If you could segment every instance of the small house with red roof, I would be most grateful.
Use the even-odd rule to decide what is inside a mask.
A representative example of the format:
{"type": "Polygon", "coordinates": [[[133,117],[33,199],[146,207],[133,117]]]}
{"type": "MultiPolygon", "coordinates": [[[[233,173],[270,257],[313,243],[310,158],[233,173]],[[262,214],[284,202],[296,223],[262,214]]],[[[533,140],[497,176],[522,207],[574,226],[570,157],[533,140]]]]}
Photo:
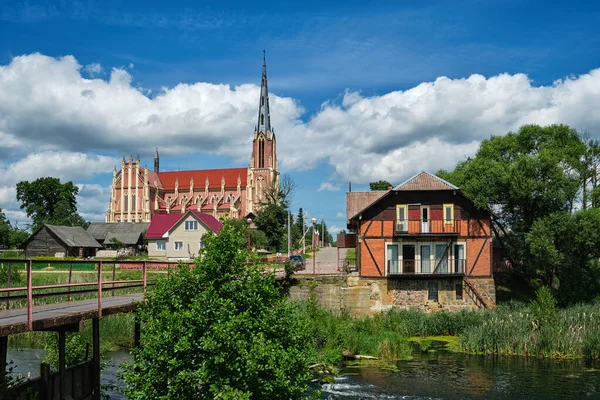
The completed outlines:
{"type": "Polygon", "coordinates": [[[223,225],[215,218],[211,215],[194,210],[190,210],[183,214],[179,213],[159,214],[154,216],[145,235],[148,242],[148,256],[152,258],[167,260],[188,260],[198,255],[203,247],[202,239],[205,234],[210,232],[219,233],[223,225]]]}
{"type": "Polygon", "coordinates": [[[106,216],[106,223],[125,222],[150,222],[155,215],[168,214],[183,214],[191,210],[209,214],[216,218],[244,218],[258,211],[265,199],[265,189],[279,185],[279,177],[275,134],[271,124],[266,68],[266,60],[263,59],[262,79],[260,91],[258,119],[254,130],[249,167],[175,171],[161,171],[158,150],[156,150],[153,169],[142,167],[139,158],[135,162],[131,156],[128,161],[123,158],[120,170],[114,169],[110,199],[106,216]]]}
{"type": "Polygon", "coordinates": [[[348,228],[356,234],[356,260],[360,277],[366,281],[377,281],[383,296],[382,303],[399,308],[416,307],[428,310],[444,309],[453,310],[462,308],[489,307],[495,305],[495,287],[492,272],[492,215],[486,210],[479,209],[454,185],[426,172],[421,172],[394,188],[386,191],[369,194],[349,192],[347,196],[348,228]]]}

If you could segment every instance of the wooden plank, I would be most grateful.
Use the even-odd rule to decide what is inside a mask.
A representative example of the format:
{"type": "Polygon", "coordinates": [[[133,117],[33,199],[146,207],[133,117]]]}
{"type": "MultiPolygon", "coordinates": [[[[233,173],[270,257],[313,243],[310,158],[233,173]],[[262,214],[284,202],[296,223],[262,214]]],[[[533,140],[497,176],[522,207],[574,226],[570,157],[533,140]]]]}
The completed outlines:
{"type": "MultiPolygon", "coordinates": [[[[33,330],[46,330],[63,325],[76,323],[82,320],[94,318],[98,316],[98,308],[97,299],[84,300],[37,306],[33,307],[32,314],[32,320],[33,330]]],[[[0,336],[5,336],[16,333],[27,331],[27,309],[13,309],[8,310],[0,311],[0,336]]],[[[108,315],[123,312],[127,312],[132,311],[137,308],[137,302],[144,300],[142,293],[132,294],[105,298],[103,302],[102,315],[108,315]]]]}

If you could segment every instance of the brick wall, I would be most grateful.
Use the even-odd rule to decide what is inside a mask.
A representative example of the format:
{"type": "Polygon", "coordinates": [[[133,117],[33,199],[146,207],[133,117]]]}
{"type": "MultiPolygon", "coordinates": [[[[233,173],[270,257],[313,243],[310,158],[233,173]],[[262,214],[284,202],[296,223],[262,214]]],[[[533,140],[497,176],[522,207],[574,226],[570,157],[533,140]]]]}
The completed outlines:
{"type": "Polygon", "coordinates": [[[360,254],[361,256],[361,275],[369,277],[380,276],[385,276],[385,239],[363,239],[360,244],[361,248],[360,254]]]}
{"type": "Polygon", "coordinates": [[[466,256],[467,264],[466,268],[467,275],[474,276],[491,276],[492,246],[491,239],[486,241],[485,239],[466,239],[466,256]]]}

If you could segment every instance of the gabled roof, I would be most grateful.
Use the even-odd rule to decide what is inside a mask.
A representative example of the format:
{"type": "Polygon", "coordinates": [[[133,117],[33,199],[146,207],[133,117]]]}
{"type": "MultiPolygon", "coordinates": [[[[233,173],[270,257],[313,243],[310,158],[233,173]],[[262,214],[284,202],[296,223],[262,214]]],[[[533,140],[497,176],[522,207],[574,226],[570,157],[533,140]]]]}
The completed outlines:
{"type": "Polygon", "coordinates": [[[138,223],[126,222],[110,223],[92,222],[87,229],[87,231],[94,239],[108,243],[113,238],[127,245],[132,245],[137,244],[142,234],[147,231],[150,224],[148,223],[138,223]]]}
{"type": "Polygon", "coordinates": [[[451,190],[458,190],[458,187],[434,175],[424,171],[422,171],[394,188],[394,190],[401,191],[428,191],[451,190]]]}
{"type": "Polygon", "coordinates": [[[230,168],[228,169],[198,170],[159,172],[158,175],[163,188],[170,191],[175,189],[175,183],[178,178],[179,182],[179,189],[183,191],[188,189],[191,178],[194,178],[194,187],[199,188],[204,188],[207,177],[209,181],[209,189],[221,188],[221,179],[225,178],[225,187],[229,188],[233,188],[237,187],[237,179],[240,178],[241,182],[241,187],[247,186],[247,180],[248,168],[230,168]]]}
{"type": "Polygon", "coordinates": [[[24,246],[31,241],[40,230],[46,228],[59,240],[64,243],[68,247],[76,247],[99,248],[103,247],[88,233],[82,227],[76,226],[78,227],[63,226],[49,225],[45,224],[33,234],[30,237],[22,246],[24,246]]]}
{"type": "Polygon", "coordinates": [[[435,191],[456,190],[460,190],[458,187],[430,173],[424,171],[410,178],[393,189],[385,192],[378,192],[383,194],[373,200],[370,204],[366,204],[363,208],[356,211],[352,214],[351,213],[354,209],[350,210],[347,203],[347,216],[349,221],[354,219],[380,201],[394,192],[403,191],[435,191]]]}
{"type": "Polygon", "coordinates": [[[354,216],[361,211],[384,196],[388,191],[370,191],[368,192],[350,192],[346,193],[346,214],[347,222],[354,216]]]}
{"type": "Polygon", "coordinates": [[[160,239],[176,225],[181,220],[191,214],[192,214],[207,228],[218,233],[223,226],[220,222],[211,215],[193,210],[191,210],[183,213],[155,214],[153,217],[147,232],[144,238],[151,239],[160,239]]]}

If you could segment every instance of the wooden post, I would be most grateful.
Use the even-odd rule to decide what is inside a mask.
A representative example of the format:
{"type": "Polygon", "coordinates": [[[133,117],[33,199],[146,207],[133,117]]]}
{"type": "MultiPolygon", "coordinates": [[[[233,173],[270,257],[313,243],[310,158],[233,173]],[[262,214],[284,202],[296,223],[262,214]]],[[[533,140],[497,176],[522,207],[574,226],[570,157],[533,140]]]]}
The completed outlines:
{"type": "MultiPolygon", "coordinates": [[[[112,281],[114,282],[116,280],[116,263],[117,262],[113,263],[112,277],[112,281]]],[[[112,291],[112,295],[114,298],[115,293],[114,289],[115,285],[114,283],[112,285],[113,290],[112,291]]]]}
{"type": "Polygon", "coordinates": [[[41,387],[42,391],[40,394],[40,399],[48,399],[52,398],[51,394],[52,394],[51,390],[50,381],[50,365],[46,363],[40,363],[40,371],[41,387]]]}
{"type": "Polygon", "coordinates": [[[65,387],[64,383],[65,379],[65,338],[66,332],[62,329],[58,331],[59,339],[59,344],[58,342],[59,348],[59,398],[64,400],[65,396],[65,387]]]}
{"type": "MultiPolygon", "coordinates": [[[[7,288],[10,288],[11,286],[11,264],[13,263],[8,262],[7,277],[7,288]]],[[[9,310],[10,308],[10,300],[7,299],[6,304],[6,309],[9,310]]],[[[10,297],[11,291],[7,292],[7,296],[10,297]]]]}
{"type": "Polygon", "coordinates": [[[146,291],[147,278],[146,271],[146,261],[143,261],[142,270],[143,289],[144,295],[145,297],[146,291]]]}
{"type": "Polygon", "coordinates": [[[0,386],[3,386],[4,381],[6,373],[7,353],[8,338],[7,336],[3,336],[1,337],[0,338],[0,363],[2,366],[2,372],[0,375],[0,386]]]}
{"type": "Polygon", "coordinates": [[[98,317],[102,317],[102,261],[99,261],[98,266],[98,313],[98,317]]]}
{"type": "MultiPolygon", "coordinates": [[[[69,269],[68,284],[70,285],[72,282],[72,263],[69,263],[69,269]]],[[[70,302],[71,300],[71,298],[69,294],[67,297],[67,301],[70,302]]],[[[71,287],[69,285],[68,290],[69,293],[71,291],[71,287]]]]}
{"type": "Polygon", "coordinates": [[[33,307],[32,286],[32,261],[28,259],[26,264],[27,272],[27,316],[28,330],[32,332],[32,311],[33,307]]]}
{"type": "Polygon", "coordinates": [[[93,381],[92,399],[96,400],[100,400],[100,349],[99,326],[99,318],[93,318],[92,322],[93,356],[93,381]]]}

